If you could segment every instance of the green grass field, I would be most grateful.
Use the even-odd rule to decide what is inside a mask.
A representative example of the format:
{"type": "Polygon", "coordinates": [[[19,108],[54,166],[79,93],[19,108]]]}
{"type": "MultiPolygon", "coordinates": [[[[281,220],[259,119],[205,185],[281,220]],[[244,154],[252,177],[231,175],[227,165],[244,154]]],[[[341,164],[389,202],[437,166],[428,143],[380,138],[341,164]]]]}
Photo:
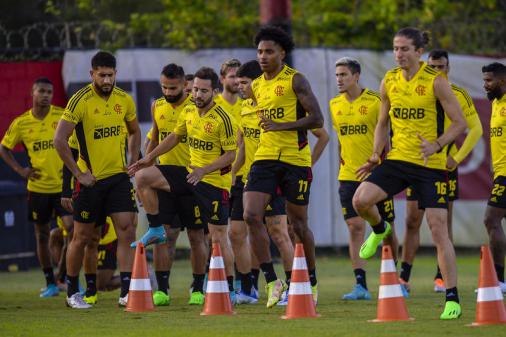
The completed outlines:
{"type": "MultiPolygon", "coordinates": [[[[506,326],[492,326],[476,328],[467,327],[475,318],[476,296],[474,292],[478,282],[479,260],[477,255],[458,257],[459,289],[463,311],[461,319],[448,322],[438,320],[444,303],[444,295],[432,292],[432,280],[435,267],[435,258],[426,256],[417,259],[412,274],[412,295],[407,301],[408,311],[415,320],[411,322],[381,323],[368,323],[367,320],[376,318],[376,299],[367,302],[347,302],[340,299],[341,295],[349,290],[354,281],[349,261],[343,257],[326,257],[318,259],[318,272],[320,297],[317,311],[322,315],[318,319],[286,320],[279,319],[285,310],[280,307],[265,309],[265,294],[262,294],[261,304],[235,307],[236,315],[224,317],[200,317],[201,307],[191,307],[186,304],[191,273],[188,260],[176,261],[171,274],[171,291],[173,300],[170,306],[159,308],[150,313],[127,313],[117,307],[117,291],[99,294],[99,302],[93,309],[82,311],[67,309],[64,304],[64,294],[52,299],[38,299],[38,290],[43,284],[42,272],[37,271],[10,273],[0,273],[0,337],[27,336],[144,336],[148,337],[163,336],[260,336],[264,337],[283,336],[450,336],[506,336],[506,326]]],[[[375,299],[377,296],[379,273],[379,259],[374,259],[368,266],[368,284],[375,299]]],[[[283,275],[278,264],[279,275],[283,275]]]]}

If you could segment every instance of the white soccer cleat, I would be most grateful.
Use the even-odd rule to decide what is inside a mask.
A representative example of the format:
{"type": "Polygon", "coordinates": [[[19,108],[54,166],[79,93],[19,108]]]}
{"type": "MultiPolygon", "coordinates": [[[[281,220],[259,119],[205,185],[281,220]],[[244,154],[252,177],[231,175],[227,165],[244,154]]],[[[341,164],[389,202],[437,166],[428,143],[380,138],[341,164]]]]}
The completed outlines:
{"type": "Polygon", "coordinates": [[[118,304],[121,307],[125,307],[127,306],[128,298],[128,294],[123,297],[119,297],[118,304]]]}
{"type": "Polygon", "coordinates": [[[68,307],[75,309],[89,309],[93,306],[89,304],[84,301],[80,293],[76,293],[71,296],[66,298],[66,303],[68,307]]]}
{"type": "Polygon", "coordinates": [[[506,293],[506,283],[504,282],[500,282],[499,280],[499,286],[501,290],[501,291],[503,294],[506,293]]]}

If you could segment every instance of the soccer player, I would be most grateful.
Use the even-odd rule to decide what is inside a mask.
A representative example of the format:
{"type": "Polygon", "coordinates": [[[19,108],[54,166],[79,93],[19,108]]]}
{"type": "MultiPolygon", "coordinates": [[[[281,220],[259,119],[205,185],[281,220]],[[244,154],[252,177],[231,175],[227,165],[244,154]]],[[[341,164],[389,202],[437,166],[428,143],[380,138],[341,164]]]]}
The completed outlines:
{"type": "MultiPolygon", "coordinates": [[[[359,258],[359,249],[364,240],[365,230],[365,222],[353,209],[352,200],[354,194],[361,182],[356,176],[355,172],[368,158],[373,149],[374,132],[378,119],[381,100],[378,93],[366,88],[362,88],[359,84],[361,69],[360,63],[352,58],[345,57],[337,60],[335,70],[338,89],[340,94],[330,101],[330,110],[334,128],[337,134],[340,147],[339,192],[343,215],[350,233],[349,244],[349,253],[356,281],[356,285],[350,293],[345,294],[342,298],[349,300],[370,300],[371,296],[367,287],[365,265],[365,261],[359,258]]],[[[392,197],[381,201],[377,205],[381,218],[392,225],[395,218],[394,205],[392,197]]],[[[391,247],[394,255],[394,260],[397,260],[397,252],[398,246],[394,231],[385,239],[391,247]]]]}
{"type": "Polygon", "coordinates": [[[132,163],[138,160],[140,145],[140,131],[136,115],[135,103],[129,94],[115,86],[116,68],[116,59],[111,53],[100,51],[93,56],[91,63],[92,68],[90,72],[92,83],[78,91],[70,100],[58,125],[54,141],[58,153],[77,181],[74,192],[74,237],[69,245],[67,255],[67,303],[70,308],[83,309],[91,307],[82,298],[78,290],[78,275],[81,268],[85,246],[93,240],[95,223],[103,216],[111,216],[118,239],[118,249],[117,253],[121,280],[121,290],[118,304],[123,307],[127,304],[134,253],[129,245],[135,238],[137,208],[134,189],[126,172],[127,165],[125,127],[128,133],[128,160],[132,163]],[[80,157],[76,164],[67,141],[75,130],[79,145],[80,157]]]}
{"type": "Polygon", "coordinates": [[[136,176],[136,182],[142,186],[140,196],[147,214],[150,228],[140,241],[147,244],[165,240],[160,214],[157,190],[171,192],[178,198],[185,196],[194,195],[201,216],[208,225],[212,241],[220,245],[225,265],[230,292],[234,293],[233,282],[233,256],[228,242],[227,231],[229,208],[229,192],[232,184],[231,165],[235,158],[237,131],[237,125],[233,117],[226,112],[221,105],[215,103],[213,94],[218,88],[218,76],[211,68],[203,67],[196,72],[192,92],[195,103],[185,106],[172,133],[142,159],[129,167],[129,173],[136,176]],[[188,139],[190,150],[190,160],[187,167],[167,165],[152,166],[156,158],[177,146],[184,138],[188,139]]]}
{"type": "Polygon", "coordinates": [[[262,128],[259,145],[244,190],[244,219],[249,227],[253,247],[267,281],[268,299],[267,306],[271,307],[276,304],[287,287],[283,281],[278,280],[268,254],[269,247],[263,237],[263,219],[267,205],[276,197],[279,188],[287,199],[286,208],[289,221],[303,244],[308,265],[310,281],[315,301],[317,297],[317,286],[314,239],[308,224],[307,211],[312,174],[311,169],[311,154],[306,130],[323,127],[323,119],[318,103],[306,78],[295,70],[284,64],[284,59],[293,49],[294,45],[290,36],[281,29],[270,26],[260,29],[255,38],[257,49],[257,55],[263,74],[252,82],[252,90],[258,105],[257,109],[261,115],[260,125],[262,128]]]}
{"type": "Polygon", "coordinates": [[[192,74],[186,74],[185,77],[185,86],[184,90],[187,95],[191,95],[193,85],[194,75],[192,74]]]}
{"type": "MultiPolygon", "coordinates": [[[[153,296],[154,304],[158,306],[170,304],[169,282],[170,272],[174,258],[176,241],[182,228],[186,227],[191,249],[191,256],[194,281],[189,304],[203,304],[204,297],[202,288],[207,258],[207,248],[205,239],[203,222],[198,215],[198,206],[193,195],[178,197],[174,194],[159,189],[157,195],[159,201],[160,217],[167,234],[167,242],[155,245],[154,250],[154,265],[158,288],[153,296]],[[174,221],[177,214],[179,221],[174,221]]],[[[183,68],[175,64],[169,64],[164,67],[160,76],[160,83],[163,96],[155,101],[152,106],[152,115],[153,125],[151,131],[151,140],[147,148],[146,153],[150,152],[173,131],[184,107],[192,102],[192,98],[184,91],[185,77],[183,68]]],[[[160,165],[172,165],[184,169],[189,163],[190,158],[187,137],[183,137],[178,145],[169,152],[162,155],[158,158],[160,165]]],[[[160,172],[157,168],[153,167],[139,173],[138,186],[138,193],[143,199],[146,188],[150,188],[148,180],[151,176],[148,170],[156,170],[160,172]]]]}
{"type": "Polygon", "coordinates": [[[11,168],[27,181],[28,199],[28,219],[34,223],[37,248],[37,256],[46,280],[46,288],[40,293],[40,297],[45,298],[59,295],[51,262],[51,257],[49,249],[50,221],[54,214],[62,217],[65,227],[69,231],[72,225],[72,219],[69,213],[64,210],[60,203],[60,196],[62,191],[61,170],[63,164],[53,146],[53,139],[58,122],[64,110],[51,104],[53,93],[53,84],[48,78],[40,78],[34,81],[31,91],[33,105],[31,109],[14,119],[1,142],[0,149],[0,156],[11,168]],[[23,144],[30,159],[30,166],[22,167],[13,156],[12,149],[19,143],[23,144]]]}
{"type": "MultiPolygon", "coordinates": [[[[451,88],[457,99],[464,114],[469,130],[461,147],[458,149],[454,142],[450,143],[445,149],[447,156],[446,168],[448,171],[448,208],[447,221],[449,238],[453,243],[452,226],[452,221],[453,201],[458,199],[458,171],[457,167],[460,162],[464,160],[480,139],[482,135],[482,128],[480,120],[472,100],[466,90],[451,83],[451,88]]],[[[407,192],[406,217],[406,229],[403,246],[400,279],[401,285],[406,291],[410,291],[409,280],[411,271],[416,252],[419,246],[419,232],[425,211],[419,207],[418,198],[416,192],[412,188],[408,188],[407,192]]],[[[447,77],[450,69],[448,52],[444,50],[432,50],[429,54],[427,64],[434,69],[441,72],[447,77]]],[[[445,287],[441,271],[438,264],[436,274],[434,280],[434,290],[437,292],[445,292],[445,287]]],[[[451,124],[447,117],[445,118],[445,129],[451,124]]]]}
{"type": "Polygon", "coordinates": [[[506,184],[506,76],[506,65],[495,62],[482,67],[484,86],[488,99],[492,101],[492,111],[490,125],[490,144],[491,148],[492,164],[494,175],[494,183],[485,213],[484,223],[488,233],[490,241],[490,246],[500,287],[503,293],[506,293],[506,286],[504,276],[504,262],[506,246],[506,237],[501,224],[502,220],[506,215],[506,200],[505,196],[506,184]]]}
{"type": "Polygon", "coordinates": [[[375,167],[374,171],[358,188],[353,198],[353,206],[357,213],[372,226],[373,231],[361,247],[359,256],[364,259],[372,257],[376,252],[378,244],[391,232],[391,225],[382,219],[376,206],[377,203],[400,192],[410,186],[418,193],[421,207],[426,209],[427,221],[437,248],[438,260],[447,286],[445,307],[440,319],[455,319],[461,316],[461,310],[457,289],[457,277],[454,247],[448,236],[447,219],[447,191],[446,154],[443,148],[464,131],[466,125],[461,108],[446,78],[440,73],[419,60],[428,41],[428,35],[415,28],[403,28],[396,33],[393,40],[394,57],[398,67],[387,72],[380,86],[381,103],[379,119],[375,131],[373,154],[357,171],[358,178],[363,178],[375,167]],[[384,149],[388,134],[389,124],[391,124],[392,146],[386,160],[380,163],[380,155],[384,149]],[[445,111],[451,121],[451,125],[444,131],[443,121],[445,111]]]}

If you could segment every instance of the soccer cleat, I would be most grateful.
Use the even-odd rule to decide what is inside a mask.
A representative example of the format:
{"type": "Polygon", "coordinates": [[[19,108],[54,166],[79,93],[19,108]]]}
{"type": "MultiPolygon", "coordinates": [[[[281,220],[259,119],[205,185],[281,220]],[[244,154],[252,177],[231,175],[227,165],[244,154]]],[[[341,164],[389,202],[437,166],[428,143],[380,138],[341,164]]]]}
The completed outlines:
{"type": "Polygon", "coordinates": [[[190,299],[188,303],[190,305],[203,305],[205,300],[205,297],[203,293],[201,292],[192,292],[190,296],[190,299]]]}
{"type": "Polygon", "coordinates": [[[441,320],[448,320],[455,319],[459,318],[462,314],[462,312],[460,304],[454,301],[447,301],[443,312],[440,317],[441,320]]]}
{"type": "Polygon", "coordinates": [[[361,246],[359,254],[360,258],[364,259],[368,259],[373,256],[374,256],[377,250],[378,245],[389,235],[391,231],[391,227],[389,223],[385,221],[385,230],[383,233],[379,234],[372,232],[367,239],[361,246]]]}
{"type": "Polygon", "coordinates": [[[500,282],[499,280],[499,286],[501,290],[501,291],[503,294],[506,293],[506,283],[504,282],[500,282]]]}
{"type": "Polygon", "coordinates": [[[281,297],[283,292],[288,289],[288,288],[285,282],[279,279],[276,280],[269,283],[265,286],[267,294],[268,299],[267,304],[266,303],[267,308],[271,308],[278,303],[281,297]]]}
{"type": "Polygon", "coordinates": [[[119,297],[118,302],[118,306],[122,307],[126,307],[128,302],[128,294],[123,297],[119,297]]]}
{"type": "Polygon", "coordinates": [[[96,292],[94,295],[86,296],[86,294],[83,298],[83,300],[87,303],[91,305],[94,304],[96,304],[98,300],[98,296],[96,292]]]}
{"type": "Polygon", "coordinates": [[[66,298],[66,303],[68,307],[75,309],[87,309],[92,308],[92,306],[84,301],[80,293],[76,293],[71,296],[66,298]]]}
{"type": "Polygon", "coordinates": [[[402,278],[399,278],[399,281],[401,288],[402,293],[404,298],[408,298],[411,289],[410,288],[409,282],[404,281],[402,278]]]}
{"type": "Polygon", "coordinates": [[[233,305],[237,304],[236,299],[236,294],[235,290],[230,290],[232,291],[229,291],[230,296],[230,300],[232,304],[233,305]]]}
{"type": "Polygon", "coordinates": [[[287,306],[288,304],[288,290],[285,290],[282,294],[280,301],[275,305],[279,306],[287,306]]]}
{"type": "Polygon", "coordinates": [[[314,301],[314,305],[316,306],[318,302],[318,292],[317,285],[313,285],[315,286],[311,286],[313,301],[314,301]]]}
{"type": "Polygon", "coordinates": [[[166,306],[170,304],[170,299],[171,301],[170,295],[165,293],[162,291],[156,291],[153,295],[153,301],[155,306],[166,306]]]}
{"type": "Polygon", "coordinates": [[[434,291],[438,293],[443,293],[447,290],[446,289],[443,279],[439,278],[435,278],[437,279],[434,279],[434,291]]]}
{"type": "Polygon", "coordinates": [[[55,285],[57,284],[50,284],[39,294],[40,298],[45,298],[54,297],[59,295],[59,288],[55,285]]]}
{"type": "Polygon", "coordinates": [[[65,291],[66,293],[67,289],[67,284],[65,282],[57,281],[57,286],[60,291],[65,291]]]}
{"type": "Polygon", "coordinates": [[[165,230],[163,226],[159,226],[161,227],[150,227],[148,230],[139,241],[132,242],[130,246],[133,248],[137,248],[136,247],[139,242],[143,243],[144,247],[147,247],[148,245],[165,243],[166,241],[166,234],[165,230]]]}
{"type": "Polygon", "coordinates": [[[240,292],[242,287],[241,284],[241,280],[236,278],[234,281],[234,288],[237,293],[239,293],[240,292]]]}
{"type": "Polygon", "coordinates": [[[369,291],[360,284],[356,284],[351,292],[343,295],[341,299],[348,300],[369,300],[371,299],[371,295],[369,291]]]}
{"type": "Polygon", "coordinates": [[[258,298],[255,292],[253,287],[252,290],[250,294],[247,294],[241,291],[236,294],[235,299],[236,304],[254,304],[258,302],[258,298]]]}

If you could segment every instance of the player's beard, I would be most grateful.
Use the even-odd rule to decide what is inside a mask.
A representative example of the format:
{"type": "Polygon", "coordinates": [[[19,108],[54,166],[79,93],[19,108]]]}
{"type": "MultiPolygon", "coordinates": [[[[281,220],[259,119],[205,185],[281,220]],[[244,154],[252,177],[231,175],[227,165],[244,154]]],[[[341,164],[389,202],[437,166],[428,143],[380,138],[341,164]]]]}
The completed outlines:
{"type": "Polygon", "coordinates": [[[165,100],[170,103],[174,103],[178,102],[181,98],[183,96],[184,92],[182,89],[179,94],[175,95],[164,95],[165,100]]]}
{"type": "Polygon", "coordinates": [[[496,86],[496,87],[487,92],[487,98],[491,101],[493,101],[495,99],[500,99],[504,94],[501,90],[499,86],[496,86]]]}
{"type": "Polygon", "coordinates": [[[204,101],[200,99],[195,99],[195,105],[198,107],[196,108],[202,109],[206,107],[212,102],[213,98],[213,96],[211,96],[208,100],[204,101]]]}
{"type": "Polygon", "coordinates": [[[233,94],[237,94],[239,92],[238,87],[239,86],[226,85],[225,88],[227,91],[233,94]]]}
{"type": "Polygon", "coordinates": [[[103,86],[99,86],[99,85],[95,83],[94,85],[96,90],[98,91],[100,95],[106,97],[110,96],[113,90],[115,84],[114,83],[111,85],[109,90],[105,90],[104,91],[103,86]]]}

